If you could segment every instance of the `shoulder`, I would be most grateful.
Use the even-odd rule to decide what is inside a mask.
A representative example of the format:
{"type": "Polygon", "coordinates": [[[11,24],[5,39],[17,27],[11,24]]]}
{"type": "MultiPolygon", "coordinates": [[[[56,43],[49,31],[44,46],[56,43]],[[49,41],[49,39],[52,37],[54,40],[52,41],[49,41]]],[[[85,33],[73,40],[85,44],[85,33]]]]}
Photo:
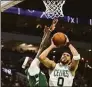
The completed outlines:
{"type": "Polygon", "coordinates": [[[39,74],[40,70],[38,67],[30,67],[28,70],[28,72],[30,76],[35,76],[33,75],[39,74]]]}

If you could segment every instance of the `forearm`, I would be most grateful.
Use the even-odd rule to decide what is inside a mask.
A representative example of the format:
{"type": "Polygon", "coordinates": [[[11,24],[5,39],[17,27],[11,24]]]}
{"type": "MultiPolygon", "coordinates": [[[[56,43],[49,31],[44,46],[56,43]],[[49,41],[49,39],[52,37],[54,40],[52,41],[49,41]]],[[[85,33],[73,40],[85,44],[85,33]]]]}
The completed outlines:
{"type": "Polygon", "coordinates": [[[51,26],[49,27],[45,26],[44,31],[44,33],[41,44],[40,45],[39,51],[37,55],[37,58],[46,46],[51,33],[55,28],[56,25],[58,21],[58,19],[54,19],[52,22],[51,26]]]}
{"type": "Polygon", "coordinates": [[[77,56],[79,54],[77,50],[76,50],[72,44],[71,44],[68,46],[73,56],[77,56]]]}
{"type": "Polygon", "coordinates": [[[69,43],[69,40],[66,34],[66,46],[69,47],[70,50],[73,56],[73,57],[70,64],[69,63],[70,72],[71,70],[74,76],[75,71],[77,70],[80,58],[80,55],[76,49],[76,47],[75,49],[73,45],[69,43]]]}
{"type": "Polygon", "coordinates": [[[46,46],[51,33],[51,31],[49,29],[46,34],[45,33],[42,39],[42,43],[41,41],[40,48],[38,49],[41,49],[45,47],[46,46]]]}
{"type": "Polygon", "coordinates": [[[70,65],[70,70],[74,72],[74,74],[76,70],[77,70],[80,58],[80,54],[78,52],[72,45],[71,43],[69,46],[69,47],[71,51],[73,56],[72,61],[70,65]]]}
{"type": "Polygon", "coordinates": [[[46,58],[49,53],[53,48],[53,46],[51,44],[48,48],[43,51],[39,57],[41,59],[42,59],[46,58]]]}
{"type": "Polygon", "coordinates": [[[39,67],[40,62],[38,58],[39,58],[39,56],[43,50],[45,46],[43,46],[47,44],[47,40],[49,37],[51,32],[49,31],[45,34],[44,35],[42,39],[42,42],[41,43],[38,51],[36,55],[34,60],[32,62],[30,66],[30,67],[34,67],[35,66],[39,67]]]}
{"type": "Polygon", "coordinates": [[[42,41],[40,45],[39,49],[36,56],[37,59],[46,46],[51,33],[52,32],[48,30],[48,32],[43,36],[42,41]]]}

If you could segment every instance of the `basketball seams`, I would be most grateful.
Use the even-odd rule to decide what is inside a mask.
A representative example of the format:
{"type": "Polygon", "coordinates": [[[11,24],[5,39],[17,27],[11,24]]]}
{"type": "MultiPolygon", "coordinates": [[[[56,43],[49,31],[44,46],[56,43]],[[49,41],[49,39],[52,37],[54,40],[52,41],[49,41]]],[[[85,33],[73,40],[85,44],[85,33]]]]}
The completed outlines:
{"type": "Polygon", "coordinates": [[[60,32],[59,32],[53,35],[53,41],[55,45],[59,46],[60,45],[64,45],[66,41],[66,38],[64,34],[60,32]]]}
{"type": "MultiPolygon", "coordinates": [[[[61,37],[64,41],[65,35],[64,35],[63,39],[61,35],[58,34],[60,33],[57,34],[61,40],[61,37]]],[[[62,41],[64,45],[65,42],[62,41]]]]}

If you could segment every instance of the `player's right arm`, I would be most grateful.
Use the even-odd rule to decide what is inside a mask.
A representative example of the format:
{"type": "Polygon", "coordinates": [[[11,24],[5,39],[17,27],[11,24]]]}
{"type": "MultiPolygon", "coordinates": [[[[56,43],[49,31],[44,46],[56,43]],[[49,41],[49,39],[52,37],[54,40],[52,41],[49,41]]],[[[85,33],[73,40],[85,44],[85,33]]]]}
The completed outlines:
{"type": "Polygon", "coordinates": [[[53,41],[52,41],[51,45],[40,54],[39,59],[41,62],[42,63],[48,68],[53,69],[54,67],[55,69],[56,63],[48,58],[47,57],[50,52],[53,48],[57,48],[56,47],[53,43],[53,41]]]}

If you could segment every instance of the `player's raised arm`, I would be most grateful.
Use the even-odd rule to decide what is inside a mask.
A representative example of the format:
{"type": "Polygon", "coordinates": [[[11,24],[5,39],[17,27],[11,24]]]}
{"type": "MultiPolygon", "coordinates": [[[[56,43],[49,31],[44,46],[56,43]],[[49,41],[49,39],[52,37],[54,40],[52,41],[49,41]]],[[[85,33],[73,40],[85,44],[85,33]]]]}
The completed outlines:
{"type": "Polygon", "coordinates": [[[40,45],[39,49],[36,56],[31,65],[32,66],[39,66],[40,62],[38,58],[39,58],[39,56],[46,46],[51,33],[55,28],[56,25],[58,21],[58,19],[54,19],[52,22],[52,23],[50,27],[45,26],[44,31],[44,33],[41,44],[40,45]]]}
{"type": "Polygon", "coordinates": [[[69,66],[70,66],[70,70],[75,72],[78,66],[80,58],[80,55],[76,49],[73,45],[69,43],[69,40],[67,36],[66,35],[67,40],[68,41],[66,41],[69,48],[73,56],[71,63],[69,66]]]}
{"type": "Polygon", "coordinates": [[[44,50],[43,49],[47,44],[47,40],[48,40],[50,35],[53,30],[55,30],[55,27],[58,21],[58,19],[54,19],[52,22],[51,26],[49,27],[45,26],[44,31],[44,33],[41,44],[40,43],[39,51],[36,56],[36,58],[39,57],[40,53],[44,50]]]}
{"type": "Polygon", "coordinates": [[[39,57],[39,59],[41,62],[42,63],[48,68],[54,68],[56,65],[56,63],[48,58],[47,57],[48,55],[52,49],[56,48],[56,47],[51,39],[51,44],[48,48],[43,51],[39,57]]]}

